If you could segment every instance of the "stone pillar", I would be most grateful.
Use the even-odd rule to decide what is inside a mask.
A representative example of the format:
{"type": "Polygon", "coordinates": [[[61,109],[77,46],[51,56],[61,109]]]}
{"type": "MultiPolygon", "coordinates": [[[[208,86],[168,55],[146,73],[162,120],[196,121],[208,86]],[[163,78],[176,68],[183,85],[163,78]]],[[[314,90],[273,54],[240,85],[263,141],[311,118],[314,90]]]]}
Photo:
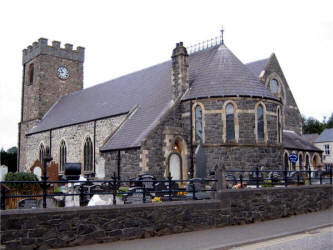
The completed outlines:
{"type": "Polygon", "coordinates": [[[216,191],[215,199],[219,199],[221,198],[221,194],[224,189],[226,189],[225,171],[225,167],[222,165],[216,167],[218,168],[215,171],[215,175],[217,180],[216,191]]]}
{"type": "Polygon", "coordinates": [[[183,95],[185,92],[189,87],[189,71],[188,56],[187,49],[183,46],[183,42],[181,42],[176,44],[176,48],[173,50],[172,59],[172,98],[175,102],[181,95],[183,95]]]}

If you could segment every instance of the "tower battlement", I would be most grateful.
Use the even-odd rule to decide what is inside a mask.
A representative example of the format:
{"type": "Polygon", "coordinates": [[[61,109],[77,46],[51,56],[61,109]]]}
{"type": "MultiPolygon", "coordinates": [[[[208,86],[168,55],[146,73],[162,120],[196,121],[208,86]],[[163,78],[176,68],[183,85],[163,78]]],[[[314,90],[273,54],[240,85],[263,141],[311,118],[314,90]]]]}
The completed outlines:
{"type": "Polygon", "coordinates": [[[79,46],[74,51],[73,49],[73,45],[71,44],[66,43],[62,49],[61,47],[61,43],[58,41],[52,41],[52,46],[48,45],[48,39],[42,38],[38,38],[38,42],[34,42],[25,49],[23,51],[22,63],[24,64],[31,60],[39,55],[49,55],[63,58],[75,61],[84,62],[84,53],[85,49],[84,48],[79,46]]]}

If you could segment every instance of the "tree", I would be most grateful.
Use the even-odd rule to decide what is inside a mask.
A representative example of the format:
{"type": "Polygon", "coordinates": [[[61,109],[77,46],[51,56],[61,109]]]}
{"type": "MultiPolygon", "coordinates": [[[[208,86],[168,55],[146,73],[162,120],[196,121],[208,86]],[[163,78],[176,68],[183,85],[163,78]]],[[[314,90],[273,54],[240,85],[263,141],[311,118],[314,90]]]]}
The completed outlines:
{"type": "Polygon", "coordinates": [[[16,172],[17,168],[17,147],[12,147],[6,151],[2,148],[0,152],[0,161],[1,165],[5,165],[8,167],[8,171],[11,172],[16,172]]]}
{"type": "Polygon", "coordinates": [[[307,118],[307,120],[303,115],[302,119],[303,127],[303,132],[304,134],[308,134],[315,133],[320,134],[325,128],[326,127],[324,123],[322,123],[316,119],[312,117],[307,118]]]}
{"type": "Polygon", "coordinates": [[[329,118],[326,123],[326,128],[333,128],[333,114],[332,112],[329,118]]]}

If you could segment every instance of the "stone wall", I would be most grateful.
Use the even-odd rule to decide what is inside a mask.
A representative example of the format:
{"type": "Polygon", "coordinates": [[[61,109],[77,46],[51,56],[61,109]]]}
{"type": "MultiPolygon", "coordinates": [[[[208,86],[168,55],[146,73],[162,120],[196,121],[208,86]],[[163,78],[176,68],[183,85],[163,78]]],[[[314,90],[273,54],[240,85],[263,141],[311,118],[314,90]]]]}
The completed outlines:
{"type": "Polygon", "coordinates": [[[281,188],[248,189],[240,190],[224,190],[217,194],[218,200],[210,200],[162,203],[138,204],[110,206],[85,207],[50,209],[16,210],[1,211],[1,244],[6,245],[8,249],[19,249],[24,246],[28,249],[35,249],[41,246],[53,248],[81,245],[149,237],[185,232],[229,225],[251,223],[259,221],[284,217],[304,213],[317,211],[329,208],[333,203],[332,185],[325,185],[317,186],[305,186],[281,188]]]}
{"type": "MultiPolygon", "coordinates": [[[[169,112],[166,116],[161,119],[160,124],[156,128],[152,130],[143,144],[142,149],[145,153],[146,163],[145,161],[145,166],[141,167],[146,170],[146,172],[155,176],[158,178],[164,178],[166,171],[168,154],[172,151],[171,147],[173,142],[177,137],[181,138],[184,142],[184,152],[189,152],[189,131],[183,129],[181,114],[182,114],[182,105],[175,105],[169,112]]],[[[189,156],[184,154],[184,158],[189,156]]]]}
{"type": "MultiPolygon", "coordinates": [[[[278,142],[277,133],[277,109],[280,105],[277,102],[255,98],[215,98],[209,99],[198,100],[193,104],[200,103],[205,107],[203,111],[204,123],[204,148],[207,158],[207,169],[213,169],[218,165],[223,165],[228,169],[249,169],[259,165],[277,169],[283,165],[283,146],[278,142]],[[266,129],[265,132],[266,141],[258,141],[256,138],[256,127],[255,108],[258,103],[263,103],[266,109],[265,116],[266,129]],[[225,108],[228,103],[234,104],[235,110],[235,140],[230,142],[226,140],[226,125],[225,108]]],[[[190,131],[189,112],[189,103],[183,103],[183,125],[186,131],[190,131]]]]}
{"type": "Polygon", "coordinates": [[[217,197],[221,200],[221,205],[224,212],[230,216],[229,225],[250,223],[284,217],[327,209],[333,205],[333,189],[332,185],[313,186],[309,186],[297,186],[285,188],[281,187],[254,189],[230,190],[222,191],[217,197]]]}
{"type": "Polygon", "coordinates": [[[204,147],[206,153],[207,159],[207,169],[213,169],[217,166],[224,166],[228,170],[233,170],[238,169],[249,170],[254,168],[258,166],[265,166],[265,169],[279,169],[283,166],[282,162],[283,156],[283,147],[257,146],[243,146],[231,145],[229,146],[210,146],[204,147]]]}
{"type": "MultiPolygon", "coordinates": [[[[194,101],[193,106],[200,104],[203,110],[203,118],[204,148],[207,158],[207,170],[214,168],[217,165],[223,164],[229,169],[248,169],[258,165],[263,165],[270,168],[280,168],[283,164],[283,148],[277,137],[277,108],[280,106],[278,102],[254,98],[214,98],[194,101]],[[258,103],[262,103],[265,105],[266,141],[257,141],[255,126],[256,121],[255,114],[255,108],[258,103]],[[225,105],[232,102],[235,106],[235,140],[230,142],[226,141],[226,126],[225,105]]],[[[172,142],[178,138],[182,142],[183,148],[183,152],[181,152],[183,165],[183,175],[185,179],[190,167],[191,121],[190,115],[191,109],[188,101],[175,106],[161,121],[159,125],[149,134],[141,149],[145,154],[141,156],[141,165],[144,172],[152,174],[160,178],[165,176],[168,165],[168,157],[172,150],[172,142]]],[[[197,143],[193,140],[194,151],[197,143]]]]}
{"type": "Polygon", "coordinates": [[[269,63],[266,65],[264,74],[260,80],[268,87],[268,85],[271,79],[276,79],[282,87],[281,92],[281,99],[283,103],[283,117],[284,129],[289,130],[295,131],[299,134],[302,134],[302,124],[301,115],[295,100],[284,75],[277,59],[274,53],[270,58],[269,63]]]}
{"type": "Polygon", "coordinates": [[[96,177],[101,178],[105,177],[105,168],[104,159],[101,155],[99,149],[105,142],[105,141],[119,126],[127,115],[122,115],[120,116],[114,117],[88,122],[75,125],[52,130],[50,131],[43,132],[30,135],[26,138],[27,141],[26,146],[28,150],[26,150],[25,155],[22,155],[22,163],[24,160],[24,167],[29,168],[35,160],[39,158],[39,146],[41,142],[46,146],[50,146],[50,134],[51,136],[51,155],[53,158],[54,162],[59,163],[60,157],[60,145],[62,140],[65,141],[67,152],[67,162],[81,162],[83,167],[83,154],[85,139],[89,136],[94,144],[95,150],[95,154],[94,158],[96,165],[95,167],[96,177]]]}
{"type": "Polygon", "coordinates": [[[113,176],[114,172],[118,175],[118,173],[121,177],[121,179],[128,179],[133,178],[135,177],[142,172],[140,166],[140,150],[138,149],[129,149],[127,150],[120,150],[120,171],[119,173],[118,164],[118,151],[114,151],[102,153],[101,157],[102,156],[105,163],[105,178],[109,178],[113,176]]]}

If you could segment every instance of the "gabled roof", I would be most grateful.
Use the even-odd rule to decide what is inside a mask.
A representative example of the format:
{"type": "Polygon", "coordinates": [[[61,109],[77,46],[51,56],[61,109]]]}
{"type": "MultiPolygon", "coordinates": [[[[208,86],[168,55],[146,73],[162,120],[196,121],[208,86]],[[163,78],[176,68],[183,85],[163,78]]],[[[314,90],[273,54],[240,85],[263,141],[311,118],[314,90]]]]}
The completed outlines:
{"type": "Polygon", "coordinates": [[[325,129],[315,141],[315,143],[328,142],[333,142],[333,128],[329,128],[331,129],[325,129]]]}
{"type": "MultiPolygon", "coordinates": [[[[143,70],[100,84],[90,88],[78,91],[63,97],[48,111],[39,124],[29,132],[36,133],[52,129],[127,113],[132,111],[128,118],[100,150],[104,151],[128,148],[139,147],[148,134],[159,122],[161,118],[174,104],[171,97],[171,60],[143,70]]],[[[189,55],[189,61],[190,89],[184,97],[183,100],[217,96],[247,96],[278,100],[263,84],[258,81],[256,76],[243,64],[238,60],[226,46],[220,45],[189,55]]]]}
{"type": "Polygon", "coordinates": [[[321,152],[322,150],[318,148],[308,141],[303,138],[302,136],[297,134],[296,132],[287,130],[283,130],[283,144],[284,148],[291,149],[301,150],[306,151],[316,151],[321,152]]]}
{"type": "Polygon", "coordinates": [[[316,142],[315,141],[319,136],[319,134],[315,133],[311,133],[313,134],[304,134],[302,135],[305,140],[310,142],[312,143],[316,142]]]}
{"type": "Polygon", "coordinates": [[[245,64],[250,70],[251,72],[255,74],[255,76],[259,77],[260,73],[263,71],[269,60],[269,58],[266,58],[264,59],[252,62],[245,64]]]}

